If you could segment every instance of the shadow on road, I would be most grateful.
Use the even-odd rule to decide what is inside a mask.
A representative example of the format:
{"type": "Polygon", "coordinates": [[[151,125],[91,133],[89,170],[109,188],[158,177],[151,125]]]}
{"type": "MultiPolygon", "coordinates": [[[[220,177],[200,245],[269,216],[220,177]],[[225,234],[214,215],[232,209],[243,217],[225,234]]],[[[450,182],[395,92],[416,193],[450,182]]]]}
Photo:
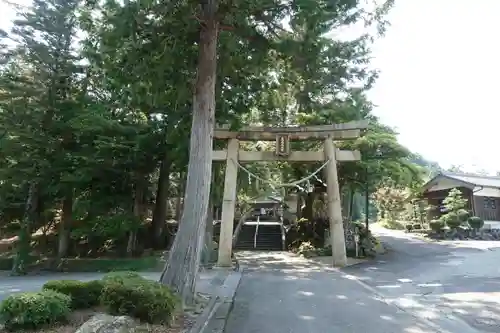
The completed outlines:
{"type": "Polygon", "coordinates": [[[388,254],[373,262],[362,263],[342,270],[346,275],[358,280],[402,309],[412,309],[419,315],[431,320],[444,316],[464,322],[474,332],[500,332],[500,249],[500,242],[466,241],[427,242],[405,234],[379,234],[380,239],[389,246],[390,250],[388,254]]]}
{"type": "Polygon", "coordinates": [[[359,284],[337,270],[331,269],[325,265],[287,253],[279,252],[240,252],[236,254],[245,271],[236,296],[234,307],[227,325],[226,333],[242,333],[265,332],[281,333],[300,332],[314,333],[318,332],[391,333],[414,333],[447,332],[439,327],[430,325],[399,308],[387,303],[376,294],[364,288],[359,284]]]}

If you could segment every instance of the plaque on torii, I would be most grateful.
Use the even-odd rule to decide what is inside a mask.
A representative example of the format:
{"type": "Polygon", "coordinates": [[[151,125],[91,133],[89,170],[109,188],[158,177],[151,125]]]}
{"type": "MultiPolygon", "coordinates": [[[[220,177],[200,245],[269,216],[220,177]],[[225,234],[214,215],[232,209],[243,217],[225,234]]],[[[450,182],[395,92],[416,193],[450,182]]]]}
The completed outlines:
{"type": "Polygon", "coordinates": [[[289,156],[290,154],[290,150],[289,135],[287,134],[277,134],[276,137],[276,145],[275,154],[278,156],[289,156]]]}

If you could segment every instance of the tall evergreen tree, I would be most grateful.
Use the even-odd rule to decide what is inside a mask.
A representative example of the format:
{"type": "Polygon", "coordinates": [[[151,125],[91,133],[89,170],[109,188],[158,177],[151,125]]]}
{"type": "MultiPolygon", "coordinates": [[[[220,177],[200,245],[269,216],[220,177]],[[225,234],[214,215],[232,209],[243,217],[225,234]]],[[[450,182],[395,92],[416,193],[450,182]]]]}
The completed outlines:
{"type": "MultiPolygon", "coordinates": [[[[66,125],[77,106],[78,101],[75,96],[78,69],[74,46],[77,25],[76,14],[79,1],[71,0],[34,0],[32,6],[26,9],[15,22],[9,37],[15,44],[3,54],[7,63],[1,78],[2,89],[0,97],[1,109],[0,119],[2,130],[5,134],[2,140],[3,152],[11,162],[4,170],[6,178],[10,172],[19,176],[22,169],[23,179],[16,178],[26,190],[25,212],[21,225],[17,253],[13,273],[24,274],[28,258],[30,234],[41,219],[40,212],[44,194],[52,189],[53,181],[61,178],[60,170],[54,170],[52,161],[59,159],[63,166],[67,151],[73,139],[71,129],[66,125]]],[[[63,184],[56,190],[65,198],[70,197],[73,190],[70,184],[63,184]]],[[[61,234],[68,235],[63,220],[61,224],[64,229],[61,234]]],[[[66,219],[72,218],[70,212],[66,219]]]]}

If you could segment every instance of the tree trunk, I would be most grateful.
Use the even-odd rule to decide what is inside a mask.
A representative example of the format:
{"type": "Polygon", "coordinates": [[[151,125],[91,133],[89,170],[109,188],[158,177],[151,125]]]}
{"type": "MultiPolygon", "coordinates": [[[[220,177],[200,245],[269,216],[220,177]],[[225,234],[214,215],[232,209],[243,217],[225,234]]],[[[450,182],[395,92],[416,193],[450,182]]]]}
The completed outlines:
{"type": "Polygon", "coordinates": [[[178,192],[176,201],[175,214],[175,219],[179,224],[182,211],[183,203],[182,201],[185,189],[185,180],[182,173],[181,173],[180,178],[179,190],[178,192]]]}
{"type": "Polygon", "coordinates": [[[302,215],[302,196],[300,192],[298,194],[297,192],[296,210],[296,221],[298,221],[301,219],[302,215]]]}
{"type": "Polygon", "coordinates": [[[183,304],[194,304],[195,286],[199,268],[201,251],[203,243],[210,192],[212,165],[213,136],[215,116],[215,91],[217,56],[217,45],[219,24],[216,18],[217,6],[216,0],[207,0],[202,3],[201,27],[199,45],[198,71],[193,100],[193,115],[190,140],[190,148],[184,207],[179,227],[166,264],[160,280],[163,284],[168,285],[181,296],[183,304]]]}
{"type": "Polygon", "coordinates": [[[354,197],[356,192],[353,190],[351,190],[349,194],[349,205],[348,214],[348,218],[351,222],[353,219],[354,201],[354,197]]]}
{"type": "MultiPolygon", "coordinates": [[[[144,196],[146,188],[146,183],[144,175],[138,175],[136,180],[135,189],[133,209],[133,214],[136,219],[136,223],[142,223],[144,216],[144,206],[143,208],[144,200],[144,196]]],[[[127,245],[127,255],[131,257],[136,249],[137,232],[137,228],[133,228],[129,233],[127,245]]]]}
{"type": "Polygon", "coordinates": [[[316,193],[315,192],[305,193],[306,196],[305,201],[305,205],[301,213],[302,218],[304,218],[311,222],[313,221],[315,216],[314,207],[314,203],[316,195],[316,193]]]}
{"type": "Polygon", "coordinates": [[[213,211],[211,203],[210,202],[209,206],[206,219],[206,224],[205,228],[203,253],[202,258],[202,263],[203,265],[207,265],[209,264],[212,257],[213,247],[213,211]]]}
{"type": "Polygon", "coordinates": [[[62,213],[62,217],[59,225],[58,238],[58,254],[57,259],[60,260],[67,256],[68,249],[70,236],[70,230],[72,222],[73,208],[73,189],[70,189],[66,195],[63,201],[62,213]]]}
{"type": "Polygon", "coordinates": [[[30,183],[28,194],[26,201],[24,215],[22,221],[21,228],[19,232],[19,238],[17,242],[16,254],[12,269],[12,274],[17,275],[26,274],[26,265],[28,264],[30,249],[31,231],[32,227],[35,223],[35,217],[38,210],[37,206],[39,199],[39,184],[34,181],[30,183]]]}
{"type": "Polygon", "coordinates": [[[368,231],[369,227],[369,208],[370,204],[369,199],[369,191],[368,187],[366,187],[365,192],[365,226],[368,231]]]}
{"type": "Polygon", "coordinates": [[[159,249],[165,247],[168,242],[165,238],[166,235],[165,230],[165,225],[167,216],[168,204],[168,195],[170,172],[171,163],[166,152],[161,164],[154,209],[152,220],[151,233],[152,247],[155,249],[159,249]]]}

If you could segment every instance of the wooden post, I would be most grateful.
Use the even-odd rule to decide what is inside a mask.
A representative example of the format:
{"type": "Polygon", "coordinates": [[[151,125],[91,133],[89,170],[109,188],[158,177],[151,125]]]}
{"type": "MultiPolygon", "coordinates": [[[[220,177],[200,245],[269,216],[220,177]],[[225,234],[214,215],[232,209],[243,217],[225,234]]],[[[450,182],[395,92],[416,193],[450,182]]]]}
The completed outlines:
{"type": "Polygon", "coordinates": [[[239,143],[238,139],[230,139],[228,144],[226,164],[224,189],[221,221],[219,242],[218,257],[217,265],[221,267],[232,267],[232,257],[231,259],[232,249],[233,227],[234,222],[236,195],[238,167],[235,162],[238,161],[238,155],[239,143]]]}
{"type": "Polygon", "coordinates": [[[345,243],[345,239],[343,227],[341,203],[340,198],[340,193],[337,170],[336,149],[332,138],[326,138],[324,144],[325,160],[330,160],[326,168],[327,176],[327,191],[328,213],[330,224],[330,239],[332,247],[332,251],[333,267],[342,267],[346,265],[347,261],[345,243]]]}

